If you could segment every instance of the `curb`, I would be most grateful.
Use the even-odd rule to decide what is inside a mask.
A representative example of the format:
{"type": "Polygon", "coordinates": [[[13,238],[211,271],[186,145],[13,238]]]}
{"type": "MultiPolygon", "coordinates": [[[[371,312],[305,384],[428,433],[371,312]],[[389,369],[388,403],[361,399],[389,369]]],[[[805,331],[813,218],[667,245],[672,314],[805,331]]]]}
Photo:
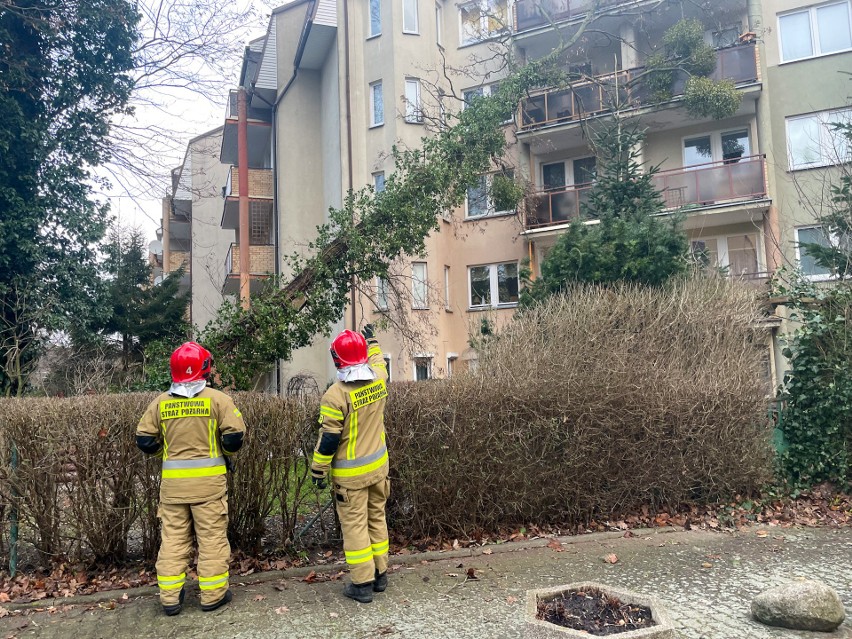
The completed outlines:
{"type": "MultiPolygon", "coordinates": [[[[646,528],[627,531],[599,532],[568,536],[549,537],[517,542],[507,542],[447,551],[429,551],[411,554],[397,554],[389,557],[389,565],[412,565],[427,562],[493,555],[542,548],[557,540],[564,546],[609,541],[624,538],[625,532],[631,532],[636,538],[684,532],[683,528],[674,526],[663,528],[646,528]],[[486,555],[485,550],[491,551],[486,555]]],[[[69,605],[85,605],[120,599],[125,593],[129,599],[158,595],[159,590],[157,586],[142,586],[136,588],[102,591],[95,593],[70,597],[50,598],[24,603],[10,603],[2,604],[2,608],[12,611],[39,609],[69,605]]],[[[247,586],[288,579],[303,577],[313,572],[317,574],[336,573],[346,568],[344,561],[326,564],[302,566],[285,569],[254,573],[245,578],[233,577],[231,581],[232,585],[247,586]]]]}

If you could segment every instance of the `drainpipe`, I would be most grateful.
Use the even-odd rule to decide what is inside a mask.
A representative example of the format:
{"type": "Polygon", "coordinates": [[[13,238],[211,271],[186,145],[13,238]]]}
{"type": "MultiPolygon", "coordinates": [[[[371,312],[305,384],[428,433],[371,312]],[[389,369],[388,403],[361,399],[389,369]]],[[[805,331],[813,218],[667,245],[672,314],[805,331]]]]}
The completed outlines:
{"type": "MultiPolygon", "coordinates": [[[[353,188],[353,161],[352,138],[351,110],[350,63],[350,44],[348,10],[348,0],[343,0],[344,36],[345,56],[344,54],[345,77],[346,121],[347,145],[348,178],[347,195],[353,188]]],[[[352,330],[357,330],[355,276],[351,277],[350,289],[351,321],[352,330]]],[[[354,224],[354,209],[351,216],[354,224]]]]}
{"type": "Polygon", "coordinates": [[[240,235],[239,240],[240,260],[240,301],[243,309],[248,309],[250,305],[250,262],[249,233],[248,160],[247,137],[247,101],[245,88],[241,86],[238,92],[238,173],[239,203],[239,227],[240,235]]]}

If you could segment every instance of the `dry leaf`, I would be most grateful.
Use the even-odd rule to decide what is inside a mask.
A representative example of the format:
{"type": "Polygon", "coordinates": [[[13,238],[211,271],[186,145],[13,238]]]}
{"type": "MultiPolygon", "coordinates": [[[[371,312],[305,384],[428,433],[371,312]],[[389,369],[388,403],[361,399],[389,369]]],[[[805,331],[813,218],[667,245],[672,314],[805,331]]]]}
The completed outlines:
{"type": "Polygon", "coordinates": [[[266,599],[266,597],[262,595],[258,594],[252,599],[255,601],[262,601],[266,599]]]}
{"type": "Polygon", "coordinates": [[[3,618],[11,614],[9,610],[5,608],[1,607],[0,608],[0,618],[3,618]]]}
{"type": "Polygon", "coordinates": [[[101,602],[97,605],[101,608],[107,610],[111,610],[115,609],[117,603],[113,600],[111,600],[107,602],[101,602]]]}
{"type": "Polygon", "coordinates": [[[285,605],[275,609],[275,612],[280,615],[284,614],[289,612],[289,607],[288,609],[285,605]]]}
{"type": "Polygon", "coordinates": [[[517,602],[518,600],[519,599],[513,596],[509,596],[506,600],[507,604],[511,605],[517,602]]]}
{"type": "Polygon", "coordinates": [[[487,548],[482,551],[482,554],[489,555],[493,554],[493,550],[487,548]]]}
{"type": "Polygon", "coordinates": [[[336,618],[335,619],[339,617],[339,613],[333,612],[332,612],[328,615],[332,618],[336,618]]]}
{"type": "Polygon", "coordinates": [[[303,582],[310,583],[314,583],[317,579],[317,575],[315,571],[310,571],[302,580],[303,582]]]}
{"type": "Polygon", "coordinates": [[[395,633],[396,629],[391,625],[387,625],[385,626],[381,626],[375,629],[375,632],[381,635],[387,635],[395,633]]]}
{"type": "Polygon", "coordinates": [[[702,568],[703,568],[707,569],[712,568],[712,564],[708,562],[704,562],[703,564],[702,562],[702,568]]]}
{"type": "Polygon", "coordinates": [[[558,540],[554,538],[555,539],[551,539],[547,546],[553,550],[557,552],[562,552],[564,549],[562,545],[558,540]]]}
{"type": "Polygon", "coordinates": [[[619,559],[616,554],[612,553],[611,553],[603,557],[603,561],[610,564],[616,564],[619,560],[619,559]]]}
{"type": "Polygon", "coordinates": [[[7,593],[3,592],[0,592],[0,602],[5,603],[10,601],[10,597],[7,593]]]}
{"type": "Polygon", "coordinates": [[[759,537],[764,538],[768,536],[769,532],[765,530],[757,530],[755,534],[759,537]]]}
{"type": "Polygon", "coordinates": [[[472,568],[468,568],[467,573],[466,572],[467,579],[474,580],[478,579],[478,578],[475,573],[475,569],[471,567],[472,568]]]}

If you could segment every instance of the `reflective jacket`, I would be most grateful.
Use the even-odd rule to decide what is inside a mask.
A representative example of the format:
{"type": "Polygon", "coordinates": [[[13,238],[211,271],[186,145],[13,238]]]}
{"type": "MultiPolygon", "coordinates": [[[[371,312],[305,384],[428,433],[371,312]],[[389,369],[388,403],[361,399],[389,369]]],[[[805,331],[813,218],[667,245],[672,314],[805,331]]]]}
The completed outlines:
{"type": "Polygon", "coordinates": [[[137,446],[148,454],[160,455],[162,459],[162,478],[160,490],[160,502],[174,504],[200,503],[224,496],[227,489],[225,456],[235,453],[242,445],[246,428],[241,414],[230,397],[221,391],[205,387],[200,393],[190,398],[164,393],[151,402],[138,424],[136,434],[137,446]]]}
{"type": "Polygon", "coordinates": [[[321,401],[319,421],[321,425],[318,441],[313,454],[312,474],[317,477],[331,476],[333,483],[345,488],[357,489],[372,485],[386,478],[388,473],[388,458],[384,428],[384,411],[387,395],[387,370],[381,349],[375,339],[369,339],[368,344],[369,363],[377,375],[376,380],[347,383],[336,381],[324,394],[321,401]]]}

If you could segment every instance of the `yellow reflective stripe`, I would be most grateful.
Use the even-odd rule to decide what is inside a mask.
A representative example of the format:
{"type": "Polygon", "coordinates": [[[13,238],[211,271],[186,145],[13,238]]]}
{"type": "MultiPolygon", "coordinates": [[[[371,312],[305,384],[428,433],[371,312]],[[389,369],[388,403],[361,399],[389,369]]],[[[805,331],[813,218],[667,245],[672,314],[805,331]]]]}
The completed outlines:
{"type": "Polygon", "coordinates": [[[229,578],[229,573],[228,572],[211,577],[203,577],[199,576],[199,588],[202,590],[211,590],[220,588],[228,584],[227,583],[229,578]]]}
{"type": "Polygon", "coordinates": [[[210,454],[211,458],[219,457],[218,442],[217,432],[218,424],[217,419],[212,420],[211,434],[212,450],[210,454]]]}
{"type": "Polygon", "coordinates": [[[356,551],[345,551],[344,550],[347,564],[358,564],[363,563],[372,559],[373,555],[372,546],[365,549],[356,551]]]}
{"type": "Polygon", "coordinates": [[[162,576],[158,575],[157,579],[159,588],[163,590],[171,590],[181,588],[184,586],[186,578],[185,572],[177,576],[162,576]]]}
{"type": "Polygon", "coordinates": [[[347,459],[355,459],[355,455],[358,431],[358,422],[357,417],[358,413],[355,409],[350,416],[350,425],[349,440],[347,450],[347,459]]]}
{"type": "Polygon", "coordinates": [[[235,416],[240,417],[242,417],[242,415],[240,411],[236,408],[235,408],[233,412],[235,416]]]}
{"type": "Polygon", "coordinates": [[[211,467],[176,469],[162,469],[162,478],[166,479],[175,478],[191,478],[217,476],[226,474],[226,468],[223,464],[211,467]]]}
{"type": "Polygon", "coordinates": [[[328,455],[323,455],[318,452],[314,451],[313,456],[313,462],[321,465],[330,464],[334,457],[334,454],[328,455]]]}
{"type": "Polygon", "coordinates": [[[342,412],[333,408],[326,406],[320,406],[320,414],[334,419],[343,420],[344,416],[342,412]]]}
{"type": "Polygon", "coordinates": [[[371,365],[375,368],[382,368],[386,370],[387,367],[385,363],[376,363],[371,365]]]}
{"type": "Polygon", "coordinates": [[[384,541],[377,544],[372,544],[372,550],[374,555],[379,555],[387,553],[389,550],[389,540],[384,541]]]}
{"type": "Polygon", "coordinates": [[[368,351],[368,356],[379,355],[383,354],[382,353],[381,348],[378,346],[372,346],[368,351]]]}
{"type": "Polygon", "coordinates": [[[166,437],[166,426],[165,422],[161,422],[161,427],[163,435],[163,440],[162,459],[164,460],[168,459],[168,445],[166,437]]]}
{"type": "Polygon", "coordinates": [[[353,468],[332,468],[332,477],[351,477],[369,473],[379,468],[388,461],[387,451],[383,456],[377,460],[364,466],[353,468]]]}

